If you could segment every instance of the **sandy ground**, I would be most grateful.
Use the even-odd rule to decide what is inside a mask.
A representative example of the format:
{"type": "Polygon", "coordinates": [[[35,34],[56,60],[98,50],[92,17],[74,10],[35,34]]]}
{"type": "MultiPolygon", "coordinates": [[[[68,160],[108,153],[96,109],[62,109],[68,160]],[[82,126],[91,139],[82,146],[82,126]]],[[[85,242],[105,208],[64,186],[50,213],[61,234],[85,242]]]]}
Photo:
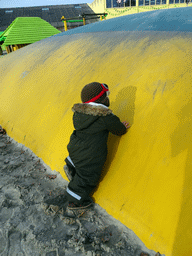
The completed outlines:
{"type": "Polygon", "coordinates": [[[68,182],[62,178],[60,174],[51,170],[48,166],[29,149],[23,145],[18,143],[5,134],[0,129],[0,215],[0,256],[76,256],[82,256],[86,255],[91,256],[107,255],[144,256],[149,256],[161,255],[153,251],[148,250],[138,237],[133,232],[109,215],[97,204],[91,209],[84,212],[71,213],[70,217],[66,216],[66,206],[62,202],[63,195],[67,186],[68,182]]]}

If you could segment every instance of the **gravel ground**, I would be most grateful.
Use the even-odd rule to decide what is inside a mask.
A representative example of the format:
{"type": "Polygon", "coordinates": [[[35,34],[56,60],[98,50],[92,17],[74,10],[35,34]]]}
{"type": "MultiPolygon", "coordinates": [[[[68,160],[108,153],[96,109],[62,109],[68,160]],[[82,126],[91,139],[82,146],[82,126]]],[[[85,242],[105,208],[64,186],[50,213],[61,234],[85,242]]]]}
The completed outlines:
{"type": "Polygon", "coordinates": [[[0,256],[81,256],[87,255],[90,256],[108,255],[113,256],[123,255],[128,256],[159,256],[160,254],[147,249],[137,236],[129,229],[109,215],[99,205],[95,204],[94,208],[88,210],[75,213],[71,212],[66,213],[66,204],[62,202],[68,182],[62,178],[58,172],[52,170],[28,148],[23,145],[18,143],[5,134],[0,126],[0,256]]]}

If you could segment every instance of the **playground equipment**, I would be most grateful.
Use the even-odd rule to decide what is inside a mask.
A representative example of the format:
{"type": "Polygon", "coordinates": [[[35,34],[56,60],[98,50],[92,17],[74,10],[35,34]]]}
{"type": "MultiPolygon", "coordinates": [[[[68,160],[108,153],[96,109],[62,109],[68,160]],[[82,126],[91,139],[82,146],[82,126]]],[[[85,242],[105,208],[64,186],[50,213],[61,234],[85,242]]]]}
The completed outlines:
{"type": "Polygon", "coordinates": [[[0,75],[1,79],[0,94],[0,123],[7,131],[8,135],[28,147],[48,165],[54,170],[59,171],[66,180],[63,168],[64,160],[68,155],[66,147],[69,141],[69,137],[73,129],[72,119],[73,113],[71,109],[74,104],[80,102],[80,92],[85,84],[96,81],[105,83],[109,85],[110,93],[111,109],[122,121],[127,120],[132,125],[127,134],[120,138],[110,135],[108,146],[109,152],[101,183],[94,195],[96,202],[112,215],[136,233],[148,248],[169,256],[182,256],[191,255],[192,225],[192,171],[192,78],[191,74],[192,54],[192,8],[178,8],[130,15],[91,24],[67,31],[32,44],[14,53],[0,58],[0,75]]]}
{"type": "Polygon", "coordinates": [[[7,53],[9,53],[13,51],[15,51],[25,46],[38,41],[59,33],[61,32],[55,28],[47,22],[42,19],[38,17],[17,17],[10,25],[0,36],[0,45],[1,45],[6,48],[7,53]]]}
{"type": "Polygon", "coordinates": [[[86,20],[95,19],[100,19],[102,21],[104,18],[106,21],[106,16],[109,14],[105,13],[97,13],[93,14],[89,13],[91,14],[83,14],[78,17],[69,18],[65,18],[63,15],[61,19],[64,23],[64,27],[66,32],[68,30],[67,26],[67,22],[73,23],[74,22],[83,22],[83,25],[86,25],[86,20]]]}

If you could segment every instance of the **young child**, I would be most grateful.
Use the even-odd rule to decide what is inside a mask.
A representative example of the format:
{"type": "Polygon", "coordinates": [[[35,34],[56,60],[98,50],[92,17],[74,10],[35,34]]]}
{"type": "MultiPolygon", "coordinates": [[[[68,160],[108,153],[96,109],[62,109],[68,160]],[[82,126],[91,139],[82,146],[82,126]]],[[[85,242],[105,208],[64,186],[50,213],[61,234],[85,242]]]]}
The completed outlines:
{"type": "Polygon", "coordinates": [[[68,209],[84,209],[89,207],[94,203],[90,196],[91,193],[95,188],[100,178],[102,169],[107,157],[107,141],[109,132],[119,136],[125,134],[127,129],[131,126],[126,122],[121,122],[119,118],[108,108],[110,104],[108,96],[109,94],[109,87],[105,84],[101,84],[97,82],[87,84],[82,90],[81,95],[81,99],[83,103],[75,104],[72,109],[74,113],[73,118],[74,130],[70,138],[70,141],[67,147],[69,155],[65,160],[67,165],[64,166],[65,172],[70,182],[69,182],[67,190],[68,209]]]}

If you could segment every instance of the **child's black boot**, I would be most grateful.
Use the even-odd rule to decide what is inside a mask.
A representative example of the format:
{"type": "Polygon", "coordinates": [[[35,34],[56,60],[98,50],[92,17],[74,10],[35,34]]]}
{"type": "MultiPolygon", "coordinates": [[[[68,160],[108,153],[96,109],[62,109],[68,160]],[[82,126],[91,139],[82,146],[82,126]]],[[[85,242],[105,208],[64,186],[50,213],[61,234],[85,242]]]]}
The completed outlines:
{"type": "Polygon", "coordinates": [[[67,209],[68,208],[70,210],[76,210],[87,209],[91,208],[94,204],[94,202],[92,198],[90,196],[89,198],[80,203],[69,202],[68,205],[67,209]]]}

